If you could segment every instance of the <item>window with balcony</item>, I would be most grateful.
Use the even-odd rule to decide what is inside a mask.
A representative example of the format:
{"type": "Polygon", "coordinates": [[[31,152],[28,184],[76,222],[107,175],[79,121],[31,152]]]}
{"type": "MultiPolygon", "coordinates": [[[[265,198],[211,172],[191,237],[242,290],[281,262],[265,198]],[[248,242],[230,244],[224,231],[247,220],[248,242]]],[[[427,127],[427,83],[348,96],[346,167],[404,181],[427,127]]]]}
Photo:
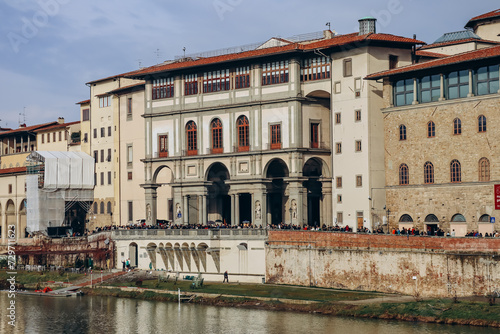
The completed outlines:
{"type": "Polygon", "coordinates": [[[247,117],[245,116],[241,116],[237,119],[238,141],[238,151],[240,152],[245,151],[249,151],[249,122],[247,117]]]}
{"type": "Polygon", "coordinates": [[[281,124],[273,124],[270,126],[271,140],[271,149],[281,149],[281,124]]]}
{"type": "Polygon", "coordinates": [[[216,154],[223,153],[223,140],[222,123],[220,119],[216,117],[211,123],[211,128],[212,146],[211,153],[216,154]]]}
{"type": "Polygon", "coordinates": [[[289,64],[288,60],[284,61],[280,61],[265,63],[262,66],[262,86],[275,84],[286,83],[289,81],[289,64]]]}
{"type": "Polygon", "coordinates": [[[196,155],[198,154],[197,143],[197,127],[195,122],[193,121],[189,121],[186,126],[187,146],[187,155],[191,156],[192,155],[196,155]]]}
{"type": "Polygon", "coordinates": [[[174,78],[170,77],[171,78],[165,78],[157,79],[153,80],[152,91],[152,98],[153,100],[157,99],[170,98],[174,96],[174,78]]]}
{"type": "Polygon", "coordinates": [[[168,135],[160,135],[159,138],[159,157],[168,157],[168,135]]]}

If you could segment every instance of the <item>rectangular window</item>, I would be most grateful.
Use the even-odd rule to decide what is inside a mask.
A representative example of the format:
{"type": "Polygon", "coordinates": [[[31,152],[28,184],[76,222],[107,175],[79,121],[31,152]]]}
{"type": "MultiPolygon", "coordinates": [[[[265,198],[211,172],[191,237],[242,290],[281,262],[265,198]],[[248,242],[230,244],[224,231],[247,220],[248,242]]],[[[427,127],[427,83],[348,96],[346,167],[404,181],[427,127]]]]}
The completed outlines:
{"type": "Polygon", "coordinates": [[[235,69],[235,89],[246,88],[250,87],[250,68],[249,66],[245,66],[243,67],[239,67],[235,69]]]}
{"type": "Polygon", "coordinates": [[[328,58],[324,57],[314,57],[316,58],[303,59],[301,66],[301,81],[310,81],[330,78],[330,64],[328,58]]]}
{"type": "Polygon", "coordinates": [[[132,201],[128,201],[127,205],[128,207],[128,221],[131,222],[133,221],[133,203],[132,201]]]}
{"type": "Polygon", "coordinates": [[[360,152],[361,150],[361,142],[362,141],[359,140],[355,141],[355,150],[356,152],[360,152]]]}
{"type": "Polygon", "coordinates": [[[90,119],[90,111],[89,109],[85,109],[83,110],[82,111],[82,121],[89,121],[90,119]]]}
{"type": "Polygon", "coordinates": [[[342,144],[343,143],[339,142],[337,143],[336,144],[336,154],[341,154],[342,152],[342,144]]]}
{"type": "Polygon", "coordinates": [[[198,75],[196,74],[188,74],[190,75],[185,75],[184,84],[185,84],[184,89],[184,94],[185,96],[198,94],[198,75]]]}
{"type": "Polygon", "coordinates": [[[280,124],[275,124],[271,125],[271,149],[281,149],[281,133],[280,124]]]}
{"type": "MultiPolygon", "coordinates": [[[[97,185],[97,173],[94,173],[94,185],[97,185]]],[[[97,203],[93,203],[96,205],[97,205],[97,203]]]]}
{"type": "Polygon", "coordinates": [[[394,86],[394,102],[395,106],[412,105],[414,98],[414,79],[407,79],[405,80],[401,80],[396,82],[394,86]]]}
{"type": "Polygon", "coordinates": [[[335,113],[335,123],[337,124],[341,124],[341,113],[335,113]]]}
{"type": "Polygon", "coordinates": [[[440,97],[440,90],[441,80],[440,75],[435,75],[431,76],[427,76],[419,79],[419,97],[418,99],[420,103],[424,103],[438,101],[440,97]]]}
{"type": "Polygon", "coordinates": [[[463,70],[461,71],[457,71],[449,73],[446,78],[447,88],[447,92],[446,99],[466,98],[469,93],[469,70],[463,70]]]}
{"type": "Polygon", "coordinates": [[[313,148],[318,148],[319,146],[319,123],[311,123],[310,134],[310,147],[313,148]]]}
{"type": "Polygon", "coordinates": [[[111,160],[111,149],[108,149],[107,161],[110,162],[111,160]]]}
{"type": "Polygon", "coordinates": [[[108,180],[108,185],[111,185],[111,178],[112,180],[111,176],[111,174],[112,176],[111,171],[108,171],[107,175],[108,177],[107,176],[108,180]]]}
{"type": "Polygon", "coordinates": [[[132,98],[127,98],[127,120],[130,120],[132,117],[132,98]]]}
{"type": "Polygon", "coordinates": [[[360,122],[361,120],[361,110],[355,110],[355,120],[356,122],[360,122]]]}
{"type": "Polygon", "coordinates": [[[128,146],[127,144],[127,163],[130,167],[132,165],[133,159],[133,147],[130,143],[128,146]]]}
{"type": "Polygon", "coordinates": [[[53,141],[55,144],[56,140],[56,132],[53,132],[53,141]]]}
{"type": "Polygon", "coordinates": [[[59,131],[59,136],[58,134],[59,138],[59,139],[57,140],[62,141],[62,133],[63,132],[59,131]]]}
{"type": "Polygon", "coordinates": [[[168,135],[160,135],[159,138],[159,157],[168,157],[168,135]]]}
{"type": "Polygon", "coordinates": [[[104,150],[102,150],[104,149],[100,150],[100,156],[101,162],[104,162],[105,161],[104,156],[104,150]]]}
{"type": "Polygon", "coordinates": [[[104,137],[105,137],[105,129],[106,128],[102,127],[100,129],[100,134],[101,138],[104,137]]]}
{"type": "Polygon", "coordinates": [[[342,203],[342,196],[343,195],[339,194],[337,196],[337,203],[342,203]]]}
{"type": "Polygon", "coordinates": [[[343,222],[343,212],[337,212],[337,216],[336,221],[337,224],[342,224],[343,222]]]}
{"type": "Polygon", "coordinates": [[[97,138],[97,128],[94,128],[93,131],[93,138],[97,138]]]}
{"type": "Polygon", "coordinates": [[[340,94],[341,92],[341,83],[342,82],[338,81],[334,83],[334,90],[335,94],[340,94]]]}
{"type": "Polygon", "coordinates": [[[336,177],[336,188],[342,188],[342,177],[336,177]]]}
{"type": "Polygon", "coordinates": [[[265,63],[262,66],[262,84],[263,86],[267,85],[285,83],[289,82],[289,64],[288,60],[284,61],[280,61],[265,63]]]}
{"type": "Polygon", "coordinates": [[[67,140],[68,138],[68,131],[64,131],[64,140],[67,140]]]}
{"type": "Polygon", "coordinates": [[[343,64],[343,75],[344,77],[348,77],[352,76],[352,59],[348,58],[350,59],[344,59],[343,64]]]}
{"type": "Polygon", "coordinates": [[[98,163],[98,151],[96,150],[94,150],[94,157],[95,163],[98,163]]]}
{"type": "Polygon", "coordinates": [[[88,133],[84,133],[84,140],[83,138],[85,144],[86,143],[88,142],[88,133]]]}
{"type": "Polygon", "coordinates": [[[101,182],[99,183],[102,185],[104,185],[104,172],[101,172],[100,175],[101,182]]]}
{"type": "Polygon", "coordinates": [[[152,98],[153,100],[157,99],[170,98],[174,96],[174,78],[170,77],[171,78],[167,78],[157,79],[153,80],[152,93],[152,98]]]}
{"type": "Polygon", "coordinates": [[[41,143],[43,144],[45,140],[45,134],[42,133],[41,136],[41,143]]]}
{"type": "Polygon", "coordinates": [[[228,68],[224,70],[220,70],[208,72],[204,72],[203,79],[203,92],[206,93],[222,91],[230,90],[230,73],[228,68]]]}
{"type": "Polygon", "coordinates": [[[109,96],[103,96],[99,97],[99,107],[102,108],[107,107],[111,105],[111,95],[107,95],[109,96]]]}
{"type": "Polygon", "coordinates": [[[360,175],[356,175],[356,187],[362,187],[362,176],[360,175]]]}
{"type": "Polygon", "coordinates": [[[50,143],[51,139],[50,141],[50,133],[47,133],[47,143],[50,143]]]}
{"type": "Polygon", "coordinates": [[[108,137],[112,135],[112,127],[110,126],[108,126],[108,137]]]}
{"type": "Polygon", "coordinates": [[[493,94],[498,93],[499,89],[499,65],[495,65],[493,66],[488,66],[479,68],[475,71],[475,75],[477,82],[476,91],[476,95],[480,95],[493,94]]]}
{"type": "Polygon", "coordinates": [[[398,56],[394,55],[389,55],[389,69],[394,69],[398,67],[398,56]]]}
{"type": "Polygon", "coordinates": [[[13,188],[12,184],[9,184],[8,187],[8,193],[11,194],[12,194],[13,190],[13,188]]]}
{"type": "Polygon", "coordinates": [[[133,175],[131,171],[130,170],[127,174],[127,178],[128,180],[132,180],[132,175],[133,175]]]}

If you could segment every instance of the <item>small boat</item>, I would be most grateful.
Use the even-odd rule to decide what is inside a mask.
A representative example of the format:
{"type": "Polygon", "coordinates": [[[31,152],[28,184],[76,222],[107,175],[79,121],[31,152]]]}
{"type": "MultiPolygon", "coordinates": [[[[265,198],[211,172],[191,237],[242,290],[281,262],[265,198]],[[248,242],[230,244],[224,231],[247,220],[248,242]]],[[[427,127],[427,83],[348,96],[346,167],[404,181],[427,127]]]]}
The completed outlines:
{"type": "Polygon", "coordinates": [[[52,290],[51,288],[47,287],[42,290],[29,291],[27,290],[20,290],[16,291],[16,293],[26,295],[40,296],[51,297],[67,297],[82,296],[84,292],[80,291],[62,291],[58,292],[58,290],[52,290]]]}

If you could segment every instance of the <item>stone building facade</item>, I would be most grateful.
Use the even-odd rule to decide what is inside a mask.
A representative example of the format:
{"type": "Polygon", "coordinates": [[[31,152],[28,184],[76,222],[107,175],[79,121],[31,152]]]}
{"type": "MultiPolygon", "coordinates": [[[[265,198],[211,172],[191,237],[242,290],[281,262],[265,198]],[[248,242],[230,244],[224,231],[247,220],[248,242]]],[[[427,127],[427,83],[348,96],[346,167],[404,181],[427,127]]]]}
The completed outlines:
{"type": "Polygon", "coordinates": [[[499,79],[500,47],[495,46],[370,75],[368,79],[384,79],[385,108],[383,108],[385,132],[385,160],[387,205],[390,228],[415,228],[432,232],[438,229],[460,236],[472,231],[480,231],[483,235],[499,229],[500,225],[495,219],[499,213],[496,207],[495,186],[500,183],[498,135],[497,129],[500,124],[498,114],[500,103],[499,79]]]}

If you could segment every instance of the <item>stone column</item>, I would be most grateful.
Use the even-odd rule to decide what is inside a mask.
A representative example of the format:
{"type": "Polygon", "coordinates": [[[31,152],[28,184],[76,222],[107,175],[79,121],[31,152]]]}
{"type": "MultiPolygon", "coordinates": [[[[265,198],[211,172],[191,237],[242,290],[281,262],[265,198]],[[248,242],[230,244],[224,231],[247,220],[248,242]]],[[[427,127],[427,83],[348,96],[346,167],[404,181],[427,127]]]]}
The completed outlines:
{"type": "Polygon", "coordinates": [[[416,78],[414,78],[413,81],[413,100],[412,104],[418,104],[418,82],[416,78]]]}
{"type": "Polygon", "coordinates": [[[328,226],[332,226],[333,224],[332,213],[332,181],[327,179],[322,181],[322,187],[323,199],[322,197],[323,217],[322,223],[326,224],[328,226]]]}
{"type": "Polygon", "coordinates": [[[235,194],[231,194],[231,225],[234,225],[235,220],[236,222],[235,209],[235,204],[236,196],[235,194]]]}
{"type": "Polygon", "coordinates": [[[239,208],[240,200],[240,196],[239,194],[235,194],[235,224],[233,225],[239,225],[240,221],[239,208]]]}
{"type": "Polygon", "coordinates": [[[472,69],[469,69],[469,91],[467,97],[471,97],[474,96],[473,91],[473,73],[472,69]]]}
{"type": "Polygon", "coordinates": [[[182,210],[183,212],[183,222],[184,224],[188,224],[189,220],[189,200],[187,195],[186,195],[184,196],[183,197],[183,206],[182,210]]]}
{"type": "Polygon", "coordinates": [[[203,225],[207,225],[207,195],[202,195],[202,223],[203,225]]]}
{"type": "Polygon", "coordinates": [[[146,224],[149,225],[155,224],[157,220],[157,190],[158,186],[159,185],[150,183],[151,184],[145,184],[141,186],[145,189],[146,211],[146,224]]]}
{"type": "Polygon", "coordinates": [[[444,74],[440,74],[440,96],[439,101],[441,101],[445,100],[444,93],[445,86],[444,85],[444,74]]]}

